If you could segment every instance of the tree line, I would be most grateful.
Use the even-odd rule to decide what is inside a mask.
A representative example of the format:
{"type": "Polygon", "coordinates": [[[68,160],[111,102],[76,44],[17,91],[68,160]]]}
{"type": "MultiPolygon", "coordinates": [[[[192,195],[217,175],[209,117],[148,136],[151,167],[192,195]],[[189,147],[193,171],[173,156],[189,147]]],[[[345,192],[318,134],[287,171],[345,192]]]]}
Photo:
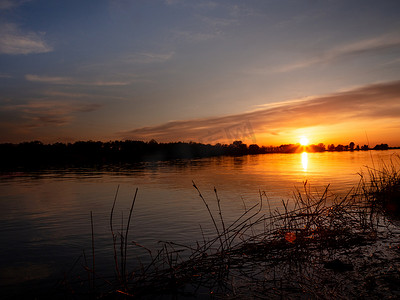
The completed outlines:
{"type": "MultiPolygon", "coordinates": [[[[327,147],[322,143],[315,145],[302,146],[299,144],[286,144],[278,146],[261,147],[256,144],[247,145],[241,141],[235,141],[231,144],[219,144],[212,145],[193,142],[182,142],[160,143],[154,140],[148,142],[140,141],[127,140],[125,141],[111,141],[107,142],[93,141],[80,141],[72,143],[63,143],[45,144],[39,141],[25,142],[17,144],[6,143],[0,144],[0,158],[1,168],[58,165],[78,165],[80,166],[143,161],[155,161],[177,159],[188,159],[226,155],[237,156],[251,154],[282,153],[292,153],[305,151],[310,152],[339,151],[355,151],[370,150],[369,145],[357,146],[352,142],[348,145],[328,145],[327,147]]],[[[375,145],[374,150],[385,150],[390,148],[387,144],[375,145]]]]}

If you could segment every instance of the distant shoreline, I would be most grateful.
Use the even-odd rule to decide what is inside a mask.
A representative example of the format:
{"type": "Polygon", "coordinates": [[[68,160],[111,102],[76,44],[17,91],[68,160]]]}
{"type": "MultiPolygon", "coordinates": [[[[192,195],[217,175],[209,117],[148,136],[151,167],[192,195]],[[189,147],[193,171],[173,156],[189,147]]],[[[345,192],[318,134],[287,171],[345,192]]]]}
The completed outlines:
{"type": "Polygon", "coordinates": [[[124,141],[101,142],[97,141],[80,141],[73,143],[64,143],[44,144],[40,141],[26,142],[17,144],[7,143],[0,144],[0,170],[7,170],[17,168],[38,168],[56,166],[96,166],[109,164],[128,163],[147,161],[166,161],[176,159],[191,159],[221,156],[241,156],[254,154],[316,152],[341,152],[400,149],[400,147],[390,147],[386,144],[377,145],[372,148],[367,145],[360,146],[353,143],[346,145],[330,145],[326,146],[323,144],[303,146],[299,144],[288,144],[277,146],[259,146],[255,144],[248,145],[240,141],[235,141],[231,144],[219,144],[214,145],[190,142],[159,143],[153,140],[149,142],[128,140],[124,141]]]}

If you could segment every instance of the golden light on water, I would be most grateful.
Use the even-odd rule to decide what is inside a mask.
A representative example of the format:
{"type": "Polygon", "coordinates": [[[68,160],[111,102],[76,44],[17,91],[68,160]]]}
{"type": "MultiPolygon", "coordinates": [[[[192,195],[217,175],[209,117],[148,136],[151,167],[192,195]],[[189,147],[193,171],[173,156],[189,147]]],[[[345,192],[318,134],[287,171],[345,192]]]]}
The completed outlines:
{"type": "Polygon", "coordinates": [[[308,163],[308,154],[307,152],[303,152],[301,155],[301,161],[303,169],[303,171],[307,171],[308,163]]]}

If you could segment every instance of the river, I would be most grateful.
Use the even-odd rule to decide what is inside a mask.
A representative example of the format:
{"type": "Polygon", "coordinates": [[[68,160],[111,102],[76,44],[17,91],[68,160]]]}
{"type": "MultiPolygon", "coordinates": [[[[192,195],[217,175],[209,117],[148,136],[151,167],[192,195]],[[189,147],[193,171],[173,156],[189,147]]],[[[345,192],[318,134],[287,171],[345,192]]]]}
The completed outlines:
{"type": "MultiPolygon", "coordinates": [[[[116,232],[122,221],[125,225],[136,187],[138,192],[132,216],[129,238],[153,250],[160,246],[159,241],[172,241],[185,244],[191,244],[202,239],[201,229],[206,236],[213,233],[213,226],[204,204],[193,186],[192,181],[196,184],[213,212],[217,215],[217,204],[214,187],[218,193],[225,222],[231,223],[247,208],[259,202],[259,191],[265,191],[270,209],[282,209],[282,200],[291,200],[296,189],[301,189],[306,180],[312,190],[321,191],[329,184],[332,192],[343,196],[360,181],[360,173],[366,173],[366,166],[378,169],[392,160],[399,161],[400,150],[383,151],[366,151],[251,155],[239,157],[218,157],[190,160],[180,160],[161,162],[147,162],[121,166],[106,166],[96,169],[75,168],[63,169],[50,169],[32,172],[2,173],[0,177],[0,195],[1,199],[0,222],[0,285],[7,295],[13,295],[24,288],[47,289],[52,286],[70,269],[85,250],[86,255],[91,256],[91,232],[90,211],[93,215],[96,257],[100,270],[112,272],[113,254],[109,222],[111,207],[118,188],[118,192],[114,215],[116,232]]],[[[134,267],[138,260],[146,262],[146,252],[129,245],[129,267],[134,267]]]]}

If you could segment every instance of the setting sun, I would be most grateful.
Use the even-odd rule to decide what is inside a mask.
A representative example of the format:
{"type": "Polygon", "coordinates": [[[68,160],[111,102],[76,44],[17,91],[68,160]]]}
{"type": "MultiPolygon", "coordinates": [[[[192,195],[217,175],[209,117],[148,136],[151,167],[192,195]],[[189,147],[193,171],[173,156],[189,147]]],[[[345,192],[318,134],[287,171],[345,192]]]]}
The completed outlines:
{"type": "Polygon", "coordinates": [[[300,142],[300,143],[302,146],[306,146],[310,143],[309,142],[308,138],[305,137],[301,137],[300,142]]]}

